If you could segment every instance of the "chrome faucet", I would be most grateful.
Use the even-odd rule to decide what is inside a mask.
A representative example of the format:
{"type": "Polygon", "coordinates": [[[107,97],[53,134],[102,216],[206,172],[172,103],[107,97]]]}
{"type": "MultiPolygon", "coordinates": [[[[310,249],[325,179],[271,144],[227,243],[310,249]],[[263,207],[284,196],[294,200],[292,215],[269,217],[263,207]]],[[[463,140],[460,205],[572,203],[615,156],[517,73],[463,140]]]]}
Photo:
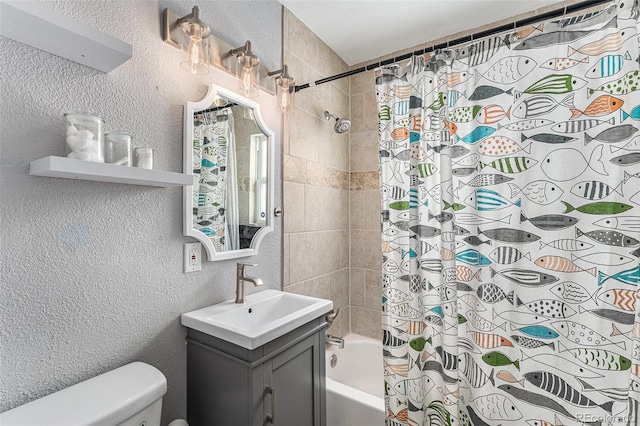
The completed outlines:
{"type": "Polygon", "coordinates": [[[332,345],[336,346],[340,349],[344,349],[344,345],[345,345],[344,339],[339,337],[327,334],[325,338],[325,341],[326,345],[332,345]]]}
{"type": "MultiPolygon", "coordinates": [[[[344,339],[333,335],[327,334],[324,342],[328,345],[338,346],[339,349],[344,349],[344,339]]],[[[336,311],[332,311],[326,315],[327,327],[330,327],[340,312],[340,307],[336,311]]]]}
{"type": "Polygon", "coordinates": [[[245,275],[245,267],[250,267],[257,266],[257,264],[237,263],[236,291],[236,298],[235,303],[245,303],[245,290],[244,283],[247,282],[254,284],[254,286],[263,286],[263,281],[259,278],[245,275]]]}

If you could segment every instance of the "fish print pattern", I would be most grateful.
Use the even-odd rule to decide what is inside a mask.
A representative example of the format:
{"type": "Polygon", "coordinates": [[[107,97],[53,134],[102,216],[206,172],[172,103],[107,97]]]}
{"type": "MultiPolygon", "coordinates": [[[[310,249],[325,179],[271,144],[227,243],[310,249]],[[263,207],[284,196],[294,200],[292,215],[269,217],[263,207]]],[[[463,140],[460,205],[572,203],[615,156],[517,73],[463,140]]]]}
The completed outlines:
{"type": "Polygon", "coordinates": [[[640,209],[640,48],[638,44],[638,15],[633,3],[617,0],[609,8],[579,16],[568,16],[520,29],[514,34],[476,41],[457,50],[413,56],[407,65],[381,67],[375,74],[381,191],[383,356],[387,423],[394,426],[420,425],[475,426],[515,425],[558,426],[581,424],[592,426],[636,424],[620,420],[640,410],[640,209]]]}

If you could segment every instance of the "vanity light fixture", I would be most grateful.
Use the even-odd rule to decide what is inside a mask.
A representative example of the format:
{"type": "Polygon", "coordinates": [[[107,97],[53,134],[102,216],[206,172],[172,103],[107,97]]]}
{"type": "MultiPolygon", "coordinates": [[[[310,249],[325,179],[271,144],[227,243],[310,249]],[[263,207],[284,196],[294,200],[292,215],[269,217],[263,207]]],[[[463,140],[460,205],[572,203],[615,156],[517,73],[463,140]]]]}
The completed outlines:
{"type": "Polygon", "coordinates": [[[177,20],[176,25],[180,26],[188,37],[189,41],[187,52],[189,60],[181,63],[182,68],[194,74],[202,75],[208,73],[208,62],[206,57],[208,50],[206,47],[206,40],[210,34],[210,29],[200,18],[200,11],[198,6],[194,6],[191,13],[177,20]]]}
{"type": "Polygon", "coordinates": [[[247,98],[257,97],[259,94],[259,84],[260,60],[251,50],[251,42],[247,40],[244,46],[232,50],[228,53],[233,56],[237,56],[237,71],[236,73],[240,79],[242,92],[247,98]]]}
{"type": "Polygon", "coordinates": [[[276,76],[276,80],[278,103],[283,112],[289,112],[293,107],[293,95],[295,92],[295,81],[288,73],[288,69],[287,65],[283,65],[281,70],[268,73],[269,77],[276,76]]]}

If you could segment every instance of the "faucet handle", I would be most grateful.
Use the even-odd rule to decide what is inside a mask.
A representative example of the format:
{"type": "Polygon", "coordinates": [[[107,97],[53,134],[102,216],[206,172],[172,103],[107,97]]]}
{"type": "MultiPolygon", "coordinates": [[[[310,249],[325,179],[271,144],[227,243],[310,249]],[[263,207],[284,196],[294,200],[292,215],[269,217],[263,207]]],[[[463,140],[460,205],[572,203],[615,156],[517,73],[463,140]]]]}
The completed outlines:
{"type": "Polygon", "coordinates": [[[245,267],[253,267],[257,266],[257,263],[246,263],[238,262],[237,264],[237,268],[240,269],[244,270],[245,267]]]}
{"type": "Polygon", "coordinates": [[[325,318],[329,325],[330,326],[339,314],[341,308],[339,308],[335,311],[333,311],[333,310],[327,314],[325,318]]]}

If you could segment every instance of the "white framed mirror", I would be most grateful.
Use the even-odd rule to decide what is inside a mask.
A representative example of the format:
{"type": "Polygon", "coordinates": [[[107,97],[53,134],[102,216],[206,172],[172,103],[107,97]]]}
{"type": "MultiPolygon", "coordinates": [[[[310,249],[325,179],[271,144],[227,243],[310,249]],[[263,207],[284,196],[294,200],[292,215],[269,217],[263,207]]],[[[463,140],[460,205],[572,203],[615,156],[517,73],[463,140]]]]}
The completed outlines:
{"type": "Polygon", "coordinates": [[[184,109],[184,171],[193,175],[193,184],[184,187],[184,234],[200,241],[204,245],[209,261],[224,260],[257,255],[260,243],[264,236],[273,230],[273,207],[274,133],[266,126],[258,104],[234,92],[212,84],[203,100],[196,102],[187,102],[184,109]]]}

